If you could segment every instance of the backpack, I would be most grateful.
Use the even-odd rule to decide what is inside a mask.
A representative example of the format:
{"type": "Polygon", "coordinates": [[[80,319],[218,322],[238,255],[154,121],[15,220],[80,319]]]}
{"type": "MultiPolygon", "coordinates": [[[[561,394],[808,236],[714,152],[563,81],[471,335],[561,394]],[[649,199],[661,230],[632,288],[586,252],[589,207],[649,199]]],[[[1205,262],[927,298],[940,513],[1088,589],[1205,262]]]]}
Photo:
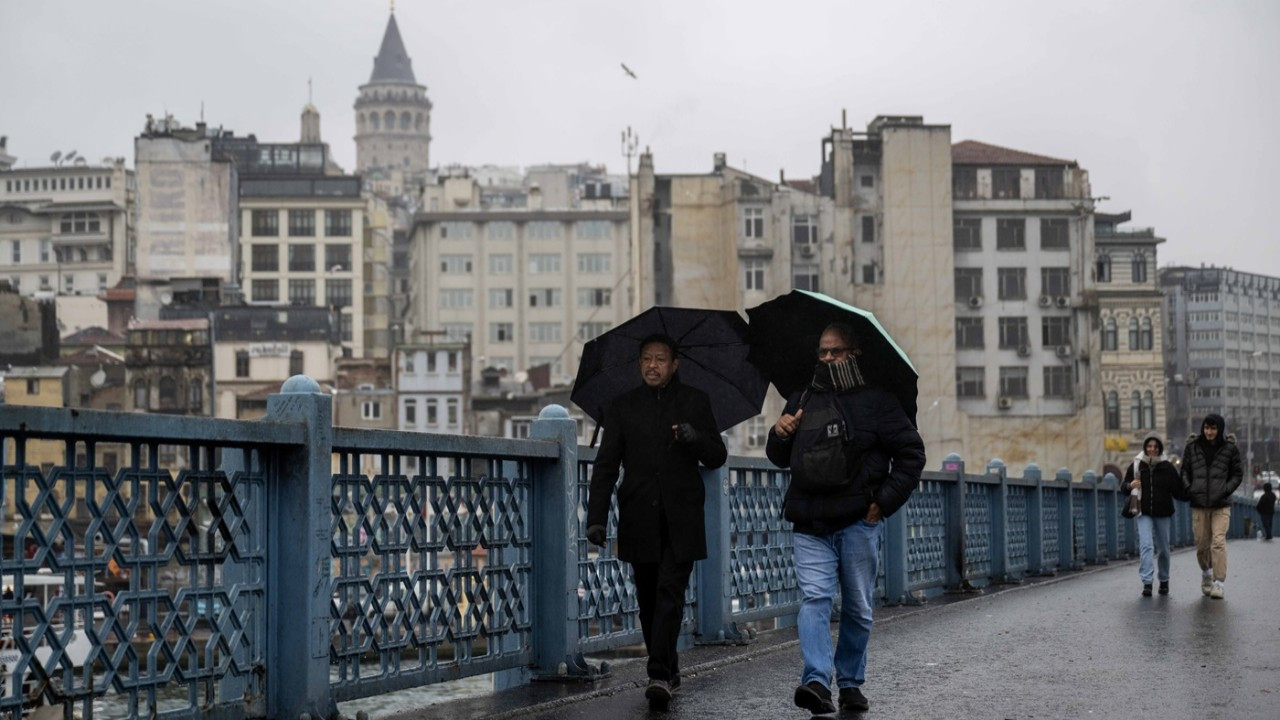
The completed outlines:
{"type": "MultiPolygon", "coordinates": [[[[792,448],[790,465],[792,486],[807,494],[828,494],[847,488],[852,484],[855,473],[850,457],[848,424],[840,411],[838,402],[834,401],[830,406],[816,410],[808,410],[801,417],[792,448]]],[[[799,408],[803,409],[810,398],[810,391],[806,389],[800,400],[799,408]]]]}

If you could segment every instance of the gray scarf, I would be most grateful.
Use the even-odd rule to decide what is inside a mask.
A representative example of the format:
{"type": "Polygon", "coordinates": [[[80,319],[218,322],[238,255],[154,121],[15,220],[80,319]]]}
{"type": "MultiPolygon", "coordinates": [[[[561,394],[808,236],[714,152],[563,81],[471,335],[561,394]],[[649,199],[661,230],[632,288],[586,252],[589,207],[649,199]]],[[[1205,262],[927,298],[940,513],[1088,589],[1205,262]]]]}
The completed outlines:
{"type": "Polygon", "coordinates": [[[810,386],[811,390],[822,392],[833,391],[837,392],[846,391],[867,384],[860,370],[855,356],[849,355],[846,359],[830,363],[818,362],[810,386]]]}

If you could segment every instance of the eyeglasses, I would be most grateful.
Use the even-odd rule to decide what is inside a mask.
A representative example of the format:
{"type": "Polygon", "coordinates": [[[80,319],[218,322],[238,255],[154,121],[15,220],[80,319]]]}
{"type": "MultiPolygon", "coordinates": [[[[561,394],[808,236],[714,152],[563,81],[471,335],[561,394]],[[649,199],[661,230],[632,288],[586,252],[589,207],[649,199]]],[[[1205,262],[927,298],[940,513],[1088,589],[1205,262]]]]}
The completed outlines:
{"type": "Polygon", "coordinates": [[[850,348],[846,347],[835,347],[833,348],[819,348],[816,353],[817,357],[820,359],[829,355],[836,357],[843,355],[849,352],[850,348]]]}

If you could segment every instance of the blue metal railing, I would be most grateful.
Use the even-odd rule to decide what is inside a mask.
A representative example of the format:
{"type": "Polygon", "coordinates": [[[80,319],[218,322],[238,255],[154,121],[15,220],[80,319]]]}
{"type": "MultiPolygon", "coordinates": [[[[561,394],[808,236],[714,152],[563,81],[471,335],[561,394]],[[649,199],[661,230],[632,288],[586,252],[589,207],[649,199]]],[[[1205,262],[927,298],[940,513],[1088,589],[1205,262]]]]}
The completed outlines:
{"type": "MultiPolygon", "coordinates": [[[[0,560],[7,592],[0,602],[0,713],[15,717],[34,702],[72,705],[83,718],[93,717],[95,703],[114,696],[128,714],[180,718],[333,716],[338,702],[492,671],[501,687],[540,677],[593,679],[608,670],[585,656],[642,641],[630,571],[615,556],[616,506],[609,515],[609,546],[599,550],[585,541],[586,503],[594,450],[577,446],[575,423],[561,407],[545,408],[527,441],[331,427],[331,399],[303,377],[269,400],[267,417],[256,422],[0,406],[0,465],[2,469],[0,560]]],[[[1120,515],[1117,479],[1059,471],[1046,480],[1034,464],[1014,479],[998,459],[969,475],[962,459],[951,454],[937,471],[927,471],[907,507],[887,520],[877,593],[885,604],[919,602],[929,596],[1104,562],[1136,550],[1136,532],[1120,515]]],[[[790,525],[780,518],[789,475],[761,459],[732,457],[723,468],[704,472],[708,553],[691,580],[683,632],[684,643],[748,642],[754,624],[792,625],[800,600],[792,567],[790,525]]],[[[1175,545],[1190,543],[1190,521],[1184,505],[1174,520],[1175,545]]],[[[1247,512],[1235,512],[1230,536],[1243,536],[1247,512]]]]}

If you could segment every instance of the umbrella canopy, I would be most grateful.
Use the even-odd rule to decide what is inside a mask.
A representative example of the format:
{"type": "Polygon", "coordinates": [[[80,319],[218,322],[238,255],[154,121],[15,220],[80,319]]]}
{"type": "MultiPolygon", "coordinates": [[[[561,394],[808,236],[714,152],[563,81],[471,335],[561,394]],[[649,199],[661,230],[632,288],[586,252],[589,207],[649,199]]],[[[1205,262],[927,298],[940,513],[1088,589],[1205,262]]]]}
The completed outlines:
{"type": "Polygon", "coordinates": [[[718,430],[723,431],[760,413],[768,384],[757,368],[748,361],[747,324],[736,311],[661,307],[654,307],[586,343],[570,399],[597,422],[603,423],[605,409],[613,399],[643,383],[638,364],[642,339],[654,334],[666,334],[678,343],[678,376],[681,382],[701,390],[709,395],[718,430]]]}
{"type": "Polygon", "coordinates": [[[850,325],[859,334],[863,353],[858,359],[858,365],[867,379],[896,395],[911,421],[915,423],[918,374],[906,354],[896,343],[871,312],[847,304],[820,293],[795,290],[747,310],[750,323],[750,359],[785,397],[809,385],[817,361],[815,353],[822,331],[831,323],[840,322],[850,325]]]}

